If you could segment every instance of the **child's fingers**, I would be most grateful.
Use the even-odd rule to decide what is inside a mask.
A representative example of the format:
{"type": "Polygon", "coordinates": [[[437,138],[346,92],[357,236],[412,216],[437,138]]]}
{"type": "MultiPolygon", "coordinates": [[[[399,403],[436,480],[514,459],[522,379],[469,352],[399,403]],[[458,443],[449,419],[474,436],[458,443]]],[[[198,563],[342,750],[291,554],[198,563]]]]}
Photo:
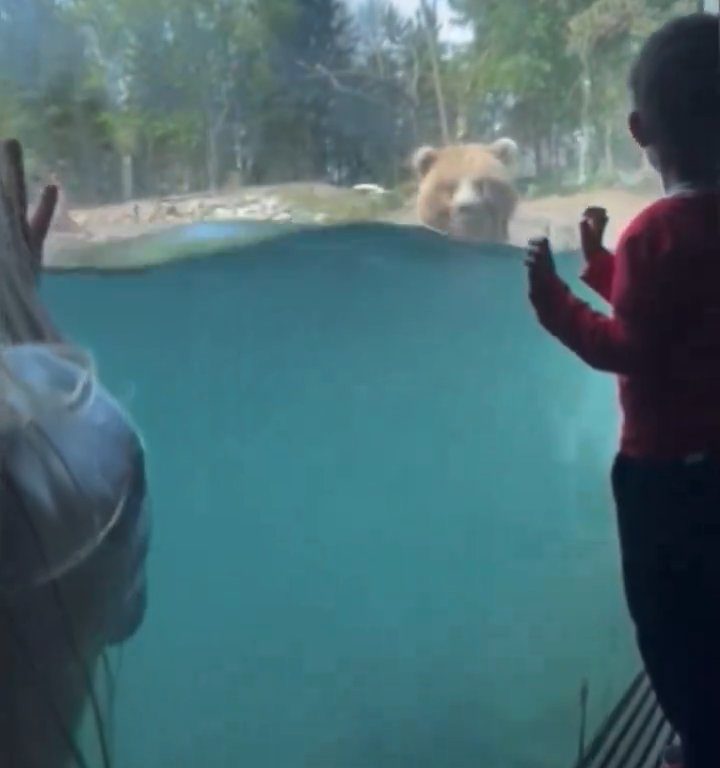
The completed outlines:
{"type": "Polygon", "coordinates": [[[526,252],[525,265],[531,278],[536,278],[546,273],[554,271],[554,265],[548,239],[546,238],[537,238],[529,241],[528,247],[526,252]]]}
{"type": "Polygon", "coordinates": [[[528,241],[527,255],[537,261],[547,257],[550,252],[548,242],[546,238],[539,238],[528,241]]]}
{"type": "Polygon", "coordinates": [[[607,211],[605,208],[597,206],[592,206],[585,209],[583,216],[594,218],[607,218],[607,211]]]}
{"type": "Polygon", "coordinates": [[[550,254],[550,248],[548,239],[545,237],[540,237],[531,239],[528,244],[528,252],[534,252],[542,255],[543,254],[550,254]]]}
{"type": "Polygon", "coordinates": [[[534,266],[539,262],[541,258],[541,254],[537,249],[529,248],[526,252],[524,263],[528,266],[534,266]]]}
{"type": "Polygon", "coordinates": [[[587,222],[593,229],[601,229],[606,225],[609,220],[605,208],[589,208],[585,210],[581,220],[587,222]]]}

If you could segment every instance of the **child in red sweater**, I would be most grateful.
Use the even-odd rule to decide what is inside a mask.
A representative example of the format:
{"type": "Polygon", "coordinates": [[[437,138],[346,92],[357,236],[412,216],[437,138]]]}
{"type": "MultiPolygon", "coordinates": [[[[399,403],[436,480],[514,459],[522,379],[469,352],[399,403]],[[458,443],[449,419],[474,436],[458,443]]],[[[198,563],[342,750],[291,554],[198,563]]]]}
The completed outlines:
{"type": "Polygon", "coordinates": [[[648,39],[631,71],[630,84],[634,105],[628,122],[631,133],[662,177],[666,196],[643,211],[624,231],[614,256],[601,246],[606,218],[602,209],[588,209],[580,227],[587,266],[582,279],[613,305],[612,318],[597,312],[574,296],[557,275],[547,239],[531,241],[527,262],[531,302],[543,327],[593,368],[618,374],[623,419],[620,449],[611,474],[618,518],[625,590],[643,661],[666,716],[682,740],[686,768],[720,768],[720,88],[720,26],[716,14],[695,14],[670,22],[648,39]]]}

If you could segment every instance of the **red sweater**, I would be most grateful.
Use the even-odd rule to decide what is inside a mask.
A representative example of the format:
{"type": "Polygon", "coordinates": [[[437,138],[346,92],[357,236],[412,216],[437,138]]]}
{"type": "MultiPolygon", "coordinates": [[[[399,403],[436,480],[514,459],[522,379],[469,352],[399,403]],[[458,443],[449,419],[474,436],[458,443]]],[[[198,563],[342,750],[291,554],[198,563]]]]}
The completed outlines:
{"type": "Polygon", "coordinates": [[[615,257],[604,250],[591,255],[583,280],[613,305],[613,317],[607,317],[580,301],[556,275],[531,280],[530,297],[542,325],[593,368],[618,374],[623,421],[620,450],[627,455],[646,458],[673,459],[720,447],[720,191],[664,198],[648,207],[631,223],[621,237],[615,257]]]}

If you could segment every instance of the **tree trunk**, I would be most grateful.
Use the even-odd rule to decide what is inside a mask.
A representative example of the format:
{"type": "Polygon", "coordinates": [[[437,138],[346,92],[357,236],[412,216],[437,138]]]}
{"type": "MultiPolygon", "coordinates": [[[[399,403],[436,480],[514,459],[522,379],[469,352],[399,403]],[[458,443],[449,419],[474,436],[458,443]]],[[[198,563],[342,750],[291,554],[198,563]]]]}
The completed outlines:
{"type": "MultiPolygon", "coordinates": [[[[442,140],[443,144],[448,145],[450,142],[450,133],[445,100],[442,85],[436,39],[434,32],[430,27],[431,15],[430,10],[427,4],[427,0],[421,0],[421,6],[423,18],[423,27],[426,34],[431,63],[433,83],[435,93],[442,140]]],[[[432,16],[434,21],[437,17],[435,12],[432,16]]]]}
{"type": "Polygon", "coordinates": [[[551,129],[550,138],[550,163],[553,176],[559,179],[562,175],[562,170],[560,166],[560,150],[559,146],[560,140],[560,132],[557,126],[553,125],[551,129]]]}
{"type": "Polygon", "coordinates": [[[583,59],[581,84],[582,88],[582,99],[580,143],[578,158],[578,182],[581,186],[586,183],[589,175],[589,160],[591,125],[590,117],[591,91],[591,82],[588,59],[585,56],[583,59]]]}
{"type": "Polygon", "coordinates": [[[209,191],[216,192],[219,186],[218,175],[218,158],[217,135],[211,121],[208,121],[206,151],[206,166],[207,184],[209,191]]]}
{"type": "Polygon", "coordinates": [[[544,177],[545,173],[545,165],[543,151],[543,145],[542,138],[536,130],[533,140],[533,147],[535,162],[535,172],[537,177],[540,178],[544,177]]]}
{"type": "Polygon", "coordinates": [[[242,186],[246,183],[247,156],[246,137],[246,133],[242,126],[235,124],[233,132],[234,138],[234,148],[235,164],[238,175],[239,184],[242,186]]]}
{"type": "Polygon", "coordinates": [[[462,103],[458,105],[458,111],[456,117],[456,122],[455,139],[459,144],[468,140],[468,122],[466,105],[462,103]]]}
{"type": "Polygon", "coordinates": [[[79,168],[80,192],[82,199],[87,200],[94,197],[94,191],[93,184],[95,180],[93,171],[94,167],[92,156],[92,143],[79,104],[75,102],[72,112],[73,118],[74,132],[77,142],[76,146],[78,151],[79,168]]]}
{"type": "Polygon", "coordinates": [[[218,113],[213,118],[212,109],[208,109],[207,122],[207,138],[206,155],[207,177],[209,189],[214,192],[218,190],[221,182],[220,175],[220,138],[227,121],[229,110],[229,104],[227,100],[218,113]]]}
{"type": "Polygon", "coordinates": [[[134,180],[133,157],[131,154],[124,154],[121,159],[121,184],[123,201],[128,201],[134,198],[134,180]]]}
{"type": "Polygon", "coordinates": [[[384,80],[386,75],[385,74],[384,58],[380,49],[376,48],[373,54],[375,61],[377,69],[377,73],[380,79],[384,80]]]}
{"type": "MultiPolygon", "coordinates": [[[[141,181],[142,188],[147,193],[156,194],[160,187],[164,187],[167,183],[167,176],[160,164],[156,164],[155,142],[150,137],[146,142],[144,169],[145,172],[141,181]]],[[[173,180],[170,182],[174,185],[173,180]]]]}

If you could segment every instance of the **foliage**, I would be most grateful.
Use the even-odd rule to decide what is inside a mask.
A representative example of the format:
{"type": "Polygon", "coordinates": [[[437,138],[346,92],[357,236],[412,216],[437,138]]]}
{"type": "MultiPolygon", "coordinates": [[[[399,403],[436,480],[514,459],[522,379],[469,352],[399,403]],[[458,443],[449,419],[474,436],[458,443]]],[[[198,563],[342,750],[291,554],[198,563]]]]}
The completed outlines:
{"type": "Polygon", "coordinates": [[[578,136],[583,136],[589,176],[614,173],[615,165],[638,162],[622,134],[626,72],[643,36],[670,14],[694,10],[690,0],[447,0],[474,33],[471,44],[443,44],[433,1],[425,0],[423,12],[406,19],[389,0],[362,0],[347,7],[344,0],[0,0],[0,98],[0,133],[22,138],[38,176],[57,170],[75,198],[111,201],[123,195],[122,170],[133,169],[131,195],[220,187],[233,177],[247,183],[324,179],[344,184],[365,181],[397,186],[409,175],[407,160],[417,144],[469,139],[486,140],[507,132],[523,146],[537,174],[543,179],[566,177],[578,159],[578,136]]]}

